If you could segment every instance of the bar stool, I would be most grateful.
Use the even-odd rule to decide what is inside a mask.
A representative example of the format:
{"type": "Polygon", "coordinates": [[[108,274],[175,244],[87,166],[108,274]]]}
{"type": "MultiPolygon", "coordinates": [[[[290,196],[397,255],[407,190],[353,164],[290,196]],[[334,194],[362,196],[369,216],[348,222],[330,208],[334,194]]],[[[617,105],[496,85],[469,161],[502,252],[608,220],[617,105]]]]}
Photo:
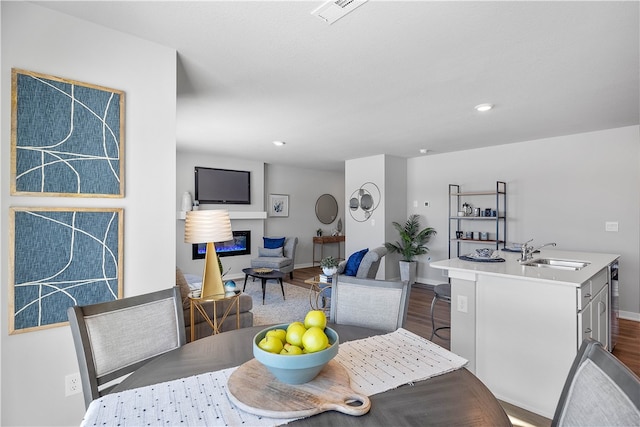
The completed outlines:
{"type": "Polygon", "coordinates": [[[447,303],[451,305],[451,287],[450,283],[446,283],[435,285],[433,290],[435,295],[432,301],[430,313],[431,317],[432,329],[432,333],[430,339],[431,341],[434,335],[442,339],[447,339],[437,334],[437,331],[444,329],[450,329],[450,326],[443,326],[436,328],[434,318],[434,309],[435,305],[438,300],[442,300],[447,303]]]}

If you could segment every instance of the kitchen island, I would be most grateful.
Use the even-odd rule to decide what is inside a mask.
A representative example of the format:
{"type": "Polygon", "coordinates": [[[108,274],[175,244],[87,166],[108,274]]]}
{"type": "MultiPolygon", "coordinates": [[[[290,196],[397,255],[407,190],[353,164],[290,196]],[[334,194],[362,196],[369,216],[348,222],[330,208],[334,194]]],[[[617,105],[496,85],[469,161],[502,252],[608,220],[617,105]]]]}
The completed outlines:
{"type": "Polygon", "coordinates": [[[609,267],[620,255],[543,249],[532,257],[579,261],[589,264],[576,270],[521,265],[519,253],[500,251],[499,255],[506,262],[474,262],[456,258],[430,263],[432,268],[447,270],[451,284],[451,351],[469,360],[467,368],[476,374],[498,398],[551,419],[572,362],[583,339],[589,336],[599,340],[606,346],[608,341],[609,291],[609,267]]]}

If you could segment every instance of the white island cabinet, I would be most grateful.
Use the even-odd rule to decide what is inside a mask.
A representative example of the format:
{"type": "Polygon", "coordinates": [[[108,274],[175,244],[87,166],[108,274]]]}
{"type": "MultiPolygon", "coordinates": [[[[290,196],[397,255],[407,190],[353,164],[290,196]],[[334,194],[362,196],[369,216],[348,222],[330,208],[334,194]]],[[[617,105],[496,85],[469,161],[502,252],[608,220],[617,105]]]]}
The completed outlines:
{"type": "Polygon", "coordinates": [[[507,261],[498,263],[463,261],[458,258],[431,263],[431,267],[447,270],[452,287],[451,316],[451,351],[469,360],[468,368],[485,383],[498,398],[548,418],[552,417],[568,372],[582,340],[586,337],[592,337],[607,345],[608,337],[608,267],[619,255],[542,249],[534,258],[551,258],[589,262],[581,270],[562,270],[521,265],[518,261],[520,254],[502,251],[500,256],[507,261]]]}

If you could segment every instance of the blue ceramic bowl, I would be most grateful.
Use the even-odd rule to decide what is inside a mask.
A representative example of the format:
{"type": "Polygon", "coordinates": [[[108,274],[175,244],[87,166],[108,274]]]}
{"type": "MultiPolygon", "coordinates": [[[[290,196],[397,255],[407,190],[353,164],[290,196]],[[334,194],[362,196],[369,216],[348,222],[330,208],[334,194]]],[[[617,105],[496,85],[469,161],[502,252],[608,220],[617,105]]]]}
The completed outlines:
{"type": "Polygon", "coordinates": [[[258,343],[263,339],[268,331],[274,329],[286,329],[289,324],[281,324],[264,329],[255,335],[253,341],[253,351],[254,357],[266,367],[279,381],[289,384],[301,384],[309,382],[317,376],[326,364],[338,354],[339,344],[339,337],[336,331],[328,327],[325,328],[325,332],[329,340],[330,346],[324,350],[313,353],[297,355],[282,355],[268,352],[258,347],[258,343]]]}

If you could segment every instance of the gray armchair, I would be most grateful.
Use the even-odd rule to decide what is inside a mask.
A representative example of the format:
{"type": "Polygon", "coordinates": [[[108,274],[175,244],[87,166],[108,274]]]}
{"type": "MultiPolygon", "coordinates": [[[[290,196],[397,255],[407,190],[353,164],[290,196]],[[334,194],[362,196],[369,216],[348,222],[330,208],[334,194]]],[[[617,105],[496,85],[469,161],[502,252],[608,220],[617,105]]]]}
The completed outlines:
{"type": "Polygon", "coordinates": [[[276,249],[266,249],[262,247],[259,248],[258,257],[251,260],[251,268],[271,268],[279,271],[283,273],[289,273],[291,279],[293,279],[293,271],[295,267],[295,253],[298,241],[298,237],[286,237],[285,240],[284,245],[281,252],[276,249]]]}

